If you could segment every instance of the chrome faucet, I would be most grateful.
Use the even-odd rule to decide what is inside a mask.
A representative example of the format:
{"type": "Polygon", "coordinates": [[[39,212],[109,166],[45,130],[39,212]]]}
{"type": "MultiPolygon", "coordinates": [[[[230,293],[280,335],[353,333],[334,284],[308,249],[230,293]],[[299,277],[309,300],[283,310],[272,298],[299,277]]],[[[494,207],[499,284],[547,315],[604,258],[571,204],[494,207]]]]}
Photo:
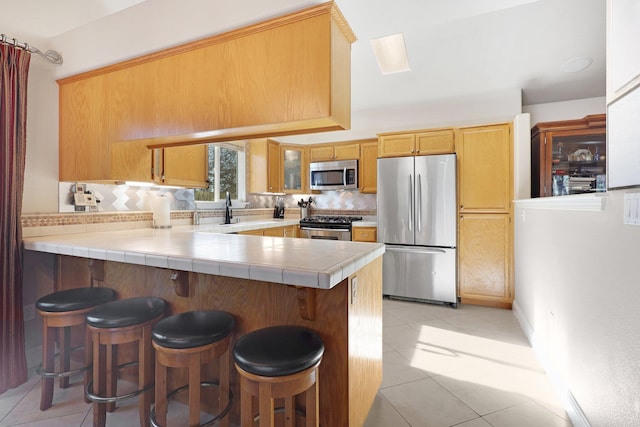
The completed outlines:
{"type": "Polygon", "coordinates": [[[225,213],[225,220],[224,224],[231,224],[232,215],[232,211],[230,208],[232,205],[230,195],[228,191],[226,194],[226,201],[225,206],[226,204],[225,213]]]}

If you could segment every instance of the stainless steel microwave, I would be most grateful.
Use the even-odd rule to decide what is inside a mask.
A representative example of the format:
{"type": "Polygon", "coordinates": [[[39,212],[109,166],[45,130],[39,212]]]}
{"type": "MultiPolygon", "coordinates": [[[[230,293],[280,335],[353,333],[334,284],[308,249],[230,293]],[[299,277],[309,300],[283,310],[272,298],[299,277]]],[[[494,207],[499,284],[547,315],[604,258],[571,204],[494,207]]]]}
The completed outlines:
{"type": "Polygon", "coordinates": [[[358,188],[358,182],[357,178],[358,164],[358,160],[344,160],[338,161],[314,162],[310,163],[310,188],[313,190],[349,190],[358,188]]]}

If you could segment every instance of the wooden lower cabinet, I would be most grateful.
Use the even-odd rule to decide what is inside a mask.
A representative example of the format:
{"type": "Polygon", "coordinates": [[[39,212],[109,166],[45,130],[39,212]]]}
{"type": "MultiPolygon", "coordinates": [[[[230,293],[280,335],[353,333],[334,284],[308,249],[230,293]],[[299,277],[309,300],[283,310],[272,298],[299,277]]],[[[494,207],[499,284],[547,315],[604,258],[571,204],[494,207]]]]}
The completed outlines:
{"type": "Polygon", "coordinates": [[[510,214],[489,214],[473,213],[469,214],[461,214],[459,220],[459,239],[458,248],[459,264],[458,273],[459,291],[462,304],[467,303],[510,308],[512,300],[511,260],[512,256],[512,226],[510,214]]]}
{"type": "Polygon", "coordinates": [[[269,236],[274,237],[298,237],[298,225],[294,225],[287,226],[266,228],[262,229],[251,230],[239,232],[238,234],[245,235],[269,236]]]}
{"type": "Polygon", "coordinates": [[[352,241],[369,242],[377,242],[377,227],[352,227],[352,241]]]}
{"type": "Polygon", "coordinates": [[[264,229],[258,229],[254,230],[251,230],[238,232],[238,234],[243,235],[247,235],[264,236],[264,229]]]}

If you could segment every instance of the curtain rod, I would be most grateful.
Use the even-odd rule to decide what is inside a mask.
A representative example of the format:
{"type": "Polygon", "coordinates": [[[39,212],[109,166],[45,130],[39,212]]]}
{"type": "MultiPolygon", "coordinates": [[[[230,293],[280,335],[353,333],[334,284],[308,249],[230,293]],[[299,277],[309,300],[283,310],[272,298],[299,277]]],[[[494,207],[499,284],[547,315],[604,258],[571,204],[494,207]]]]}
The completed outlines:
{"type": "Polygon", "coordinates": [[[48,50],[44,53],[37,48],[25,42],[26,43],[19,42],[17,39],[8,37],[4,34],[0,34],[0,43],[8,44],[25,50],[38,55],[50,62],[56,64],[62,64],[63,60],[61,54],[54,50],[48,50]]]}

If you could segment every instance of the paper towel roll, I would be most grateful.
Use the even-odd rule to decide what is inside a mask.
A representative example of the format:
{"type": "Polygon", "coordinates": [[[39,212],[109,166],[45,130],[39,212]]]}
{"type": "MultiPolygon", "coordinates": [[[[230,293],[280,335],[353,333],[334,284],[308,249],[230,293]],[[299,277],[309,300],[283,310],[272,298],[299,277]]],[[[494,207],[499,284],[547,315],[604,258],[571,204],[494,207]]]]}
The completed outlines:
{"type": "Polygon", "coordinates": [[[170,203],[169,199],[165,196],[155,196],[152,201],[153,221],[153,228],[171,228],[170,217],[170,203]]]}

